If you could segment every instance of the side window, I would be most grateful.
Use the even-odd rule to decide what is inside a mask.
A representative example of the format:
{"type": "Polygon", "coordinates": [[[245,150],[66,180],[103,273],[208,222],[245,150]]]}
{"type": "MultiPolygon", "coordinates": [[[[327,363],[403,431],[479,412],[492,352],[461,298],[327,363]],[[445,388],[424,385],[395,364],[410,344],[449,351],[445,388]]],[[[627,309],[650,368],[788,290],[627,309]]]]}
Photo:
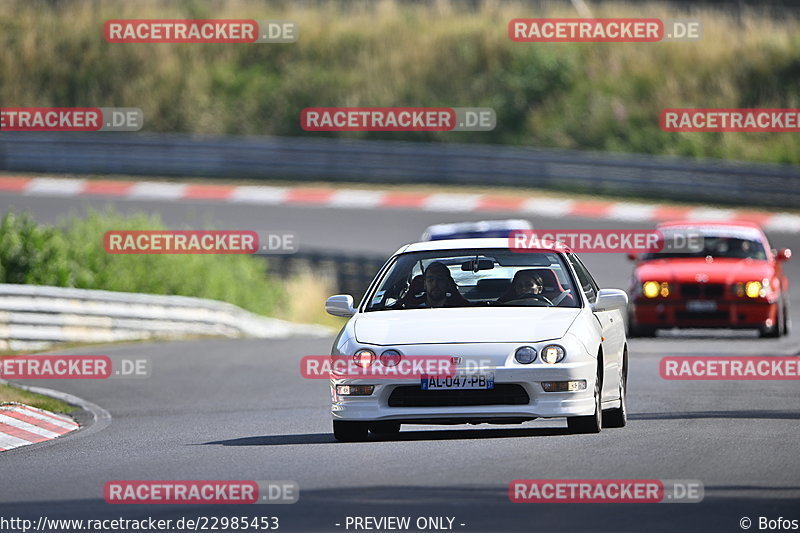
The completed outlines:
{"type": "Polygon", "coordinates": [[[568,254],[568,258],[575,271],[582,289],[590,303],[594,303],[596,301],[597,293],[600,290],[584,265],[580,261],[578,258],[571,254],[568,254]]]}

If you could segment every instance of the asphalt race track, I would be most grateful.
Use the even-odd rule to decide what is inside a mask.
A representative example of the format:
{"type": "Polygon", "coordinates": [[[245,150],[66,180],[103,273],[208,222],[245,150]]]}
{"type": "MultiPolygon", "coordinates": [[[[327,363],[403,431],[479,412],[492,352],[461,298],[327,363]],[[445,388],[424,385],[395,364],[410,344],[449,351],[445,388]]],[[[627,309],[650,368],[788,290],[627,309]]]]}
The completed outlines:
{"type": "MultiPolygon", "coordinates": [[[[800,411],[800,395],[797,381],[665,381],[659,377],[658,360],[664,355],[794,355],[800,351],[797,332],[778,340],[762,340],[744,333],[665,335],[653,340],[630,340],[629,427],[604,430],[600,435],[568,435],[563,420],[542,420],[519,426],[404,426],[399,438],[362,443],[335,443],[331,434],[327,382],[301,379],[299,372],[300,357],[328,353],[332,339],[224,340],[129,344],[71,350],[59,353],[102,354],[117,358],[149,357],[153,375],[148,379],[28,382],[79,396],[107,410],[113,417],[108,427],[83,430],[61,439],[0,454],[0,516],[67,518],[124,518],[227,515],[280,517],[280,531],[343,531],[346,516],[455,516],[453,530],[466,532],[533,531],[617,532],[622,531],[741,531],[740,518],[749,517],[757,531],[759,517],[800,519],[800,463],[797,459],[800,411]],[[111,506],[103,500],[103,485],[109,480],[147,480],[220,479],[298,481],[301,500],[294,505],[214,506],[111,506]],[[506,491],[512,479],[690,479],[704,482],[705,500],[688,504],[512,504],[506,491]]],[[[177,203],[117,201],[114,205],[120,211],[146,210],[159,213],[169,225],[297,232],[301,247],[388,255],[404,243],[415,239],[431,223],[504,217],[502,213],[468,213],[247,206],[198,201],[177,203]]],[[[30,210],[38,220],[52,222],[63,215],[113,203],[105,199],[55,198],[3,194],[0,198],[1,213],[12,207],[30,210]]],[[[582,254],[601,286],[626,288],[632,265],[622,255],[582,254]]],[[[536,228],[634,228],[648,225],[582,219],[564,220],[532,216],[536,228]]],[[[773,246],[800,249],[800,234],[770,234],[773,246]]],[[[793,322],[800,327],[800,286],[793,286],[793,322]]],[[[786,263],[789,279],[800,280],[800,259],[786,263]]]]}

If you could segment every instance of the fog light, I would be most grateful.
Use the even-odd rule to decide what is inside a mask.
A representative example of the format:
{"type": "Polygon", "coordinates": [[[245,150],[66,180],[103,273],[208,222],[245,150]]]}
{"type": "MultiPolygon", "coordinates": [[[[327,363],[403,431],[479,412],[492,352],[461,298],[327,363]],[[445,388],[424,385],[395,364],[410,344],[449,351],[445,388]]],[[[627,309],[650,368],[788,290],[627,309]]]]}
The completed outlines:
{"type": "Polygon", "coordinates": [[[336,390],[337,394],[343,396],[368,396],[372,394],[374,390],[374,385],[337,385],[336,390]]]}
{"type": "Polygon", "coordinates": [[[587,384],[585,380],[577,380],[573,381],[566,381],[544,382],[540,382],[545,392],[578,392],[576,391],[586,390],[587,384]]]}
{"type": "Polygon", "coordinates": [[[664,298],[668,297],[670,293],[669,284],[663,281],[660,285],[660,289],[659,294],[664,298]]]}
{"type": "Polygon", "coordinates": [[[736,284],[734,290],[737,297],[741,297],[745,296],[745,293],[744,284],[740,282],[736,284]]]}

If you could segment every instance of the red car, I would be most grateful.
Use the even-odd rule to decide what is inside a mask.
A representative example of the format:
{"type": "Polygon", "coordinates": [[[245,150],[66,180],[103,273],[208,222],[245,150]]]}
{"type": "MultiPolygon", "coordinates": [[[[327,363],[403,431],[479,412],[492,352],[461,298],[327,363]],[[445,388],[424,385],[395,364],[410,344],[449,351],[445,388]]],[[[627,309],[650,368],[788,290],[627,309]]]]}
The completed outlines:
{"type": "Polygon", "coordinates": [[[631,299],[628,319],[629,337],[639,336],[652,337],[658,328],[757,328],[762,337],[779,337],[789,332],[789,309],[788,281],[781,264],[792,256],[789,249],[773,250],[763,232],[757,225],[745,222],[713,222],[681,221],[660,224],[658,229],[664,237],[665,247],[661,252],[630,256],[636,263],[629,292],[631,299]]]}

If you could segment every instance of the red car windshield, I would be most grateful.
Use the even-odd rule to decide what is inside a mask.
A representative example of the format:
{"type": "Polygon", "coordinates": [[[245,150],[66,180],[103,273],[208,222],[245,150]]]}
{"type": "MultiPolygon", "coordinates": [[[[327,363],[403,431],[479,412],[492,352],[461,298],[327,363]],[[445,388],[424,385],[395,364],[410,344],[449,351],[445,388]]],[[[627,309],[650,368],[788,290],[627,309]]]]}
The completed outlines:
{"type": "Polygon", "coordinates": [[[764,246],[760,241],[756,240],[743,238],[713,236],[707,235],[702,237],[702,245],[679,251],[667,251],[642,254],[641,260],[649,260],[669,258],[693,258],[705,257],[766,260],[767,256],[764,246]]]}

